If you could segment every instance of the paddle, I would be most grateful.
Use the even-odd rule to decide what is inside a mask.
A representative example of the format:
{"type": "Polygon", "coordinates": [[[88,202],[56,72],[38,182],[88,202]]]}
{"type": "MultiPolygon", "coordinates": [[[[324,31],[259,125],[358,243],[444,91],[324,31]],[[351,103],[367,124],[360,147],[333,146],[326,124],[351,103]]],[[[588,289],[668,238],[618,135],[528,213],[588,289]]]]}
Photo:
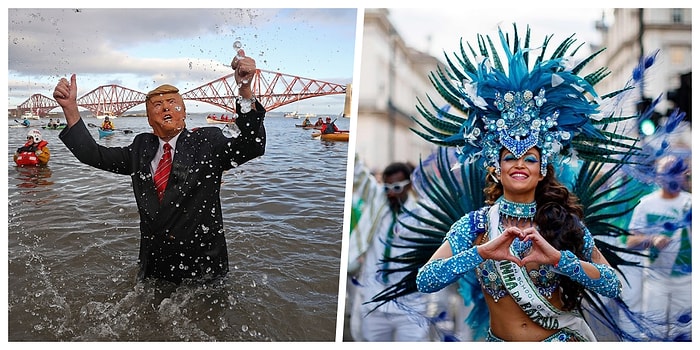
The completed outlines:
{"type": "MultiPolygon", "coordinates": [[[[134,130],[126,129],[121,130],[126,134],[130,134],[134,132],[132,131],[134,130]]],[[[87,125],[91,127],[96,127],[102,129],[101,127],[94,124],[90,122],[88,122],[87,125]]],[[[112,129],[115,131],[117,131],[117,129],[112,129]]]]}
{"type": "Polygon", "coordinates": [[[18,127],[16,128],[23,127],[28,128],[32,125],[30,123],[26,123],[21,121],[19,121],[15,119],[14,121],[18,124],[10,127],[18,127]]]}

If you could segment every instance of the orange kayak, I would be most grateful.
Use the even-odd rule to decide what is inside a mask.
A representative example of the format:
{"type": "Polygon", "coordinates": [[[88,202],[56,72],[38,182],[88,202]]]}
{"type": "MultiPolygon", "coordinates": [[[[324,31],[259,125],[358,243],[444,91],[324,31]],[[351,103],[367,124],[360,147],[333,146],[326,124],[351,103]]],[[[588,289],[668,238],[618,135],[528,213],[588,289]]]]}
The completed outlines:
{"type": "Polygon", "coordinates": [[[349,132],[338,132],[327,134],[323,134],[322,135],[320,131],[316,131],[312,133],[312,138],[319,138],[319,136],[321,140],[332,141],[349,141],[349,132]]]}

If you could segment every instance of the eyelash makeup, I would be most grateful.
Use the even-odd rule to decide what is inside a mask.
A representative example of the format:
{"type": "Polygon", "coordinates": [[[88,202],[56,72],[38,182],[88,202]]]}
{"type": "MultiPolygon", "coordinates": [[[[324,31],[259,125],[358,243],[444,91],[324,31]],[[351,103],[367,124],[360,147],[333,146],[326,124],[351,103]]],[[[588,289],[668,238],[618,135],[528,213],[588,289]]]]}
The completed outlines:
{"type": "MultiPolygon", "coordinates": [[[[535,155],[529,154],[531,155],[526,155],[524,156],[524,160],[525,162],[534,163],[538,163],[539,161],[535,155]]],[[[509,153],[505,155],[504,154],[503,161],[512,161],[516,160],[515,156],[513,154],[509,153]]]]}

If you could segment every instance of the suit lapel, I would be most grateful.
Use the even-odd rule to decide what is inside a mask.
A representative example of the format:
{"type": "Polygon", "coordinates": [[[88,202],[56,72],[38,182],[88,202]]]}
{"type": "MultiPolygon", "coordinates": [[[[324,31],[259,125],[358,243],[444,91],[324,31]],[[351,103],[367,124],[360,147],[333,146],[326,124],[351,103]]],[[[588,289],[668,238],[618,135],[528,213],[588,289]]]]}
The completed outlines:
{"type": "Polygon", "coordinates": [[[153,219],[156,215],[160,206],[151,171],[151,163],[157,152],[159,144],[158,139],[154,134],[153,137],[146,139],[141,155],[139,158],[139,166],[140,178],[143,179],[143,199],[148,209],[146,214],[153,219]]]}

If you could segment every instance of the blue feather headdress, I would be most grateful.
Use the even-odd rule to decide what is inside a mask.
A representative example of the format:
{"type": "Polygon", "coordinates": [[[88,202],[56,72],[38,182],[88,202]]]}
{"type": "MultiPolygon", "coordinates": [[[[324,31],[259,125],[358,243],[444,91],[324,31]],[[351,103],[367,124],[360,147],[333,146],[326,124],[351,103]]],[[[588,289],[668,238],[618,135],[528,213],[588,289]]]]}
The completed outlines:
{"type": "MultiPolygon", "coordinates": [[[[505,147],[518,158],[533,146],[541,151],[541,174],[546,175],[547,164],[557,157],[608,162],[623,162],[623,157],[635,149],[636,138],[625,137],[622,133],[606,131],[609,125],[634,117],[618,117],[603,114],[600,103],[604,100],[623,94],[630,89],[631,85],[605,96],[599,96],[593,86],[610,73],[604,67],[584,76],[579,75],[583,67],[604,50],[599,50],[576,65],[566,54],[575,41],[572,36],[563,41],[549,58],[544,57],[551,36],[545,38],[544,43],[538,48],[529,48],[529,26],[523,46],[514,25],[515,32],[512,47],[507,36],[499,29],[499,40],[505,55],[505,69],[490,37],[478,35],[479,54],[469,45],[472,61],[461,45],[461,57],[455,54],[456,62],[446,56],[449,70],[440,69],[430,74],[433,84],[447,102],[466,117],[450,113],[431,102],[435,113],[431,113],[422,103],[417,108],[427,123],[414,119],[425,131],[412,130],[424,139],[441,146],[457,146],[460,150],[460,161],[470,163],[482,159],[484,166],[492,166],[499,170],[500,151],[505,147]],[[539,52],[532,67],[529,66],[529,57],[539,52]]],[[[642,66],[648,69],[651,63],[642,66]]]]}

